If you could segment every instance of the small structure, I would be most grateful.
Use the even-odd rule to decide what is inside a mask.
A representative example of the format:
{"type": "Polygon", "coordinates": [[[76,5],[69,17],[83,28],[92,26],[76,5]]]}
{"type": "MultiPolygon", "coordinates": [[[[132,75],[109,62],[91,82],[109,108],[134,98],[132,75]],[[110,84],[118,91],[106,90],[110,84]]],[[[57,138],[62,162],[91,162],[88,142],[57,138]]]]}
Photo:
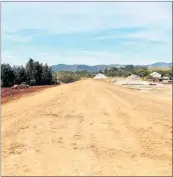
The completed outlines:
{"type": "Polygon", "coordinates": [[[161,78],[161,74],[157,73],[158,72],[154,72],[150,74],[153,78],[161,79],[159,78],[161,78]]]}
{"type": "Polygon", "coordinates": [[[162,80],[169,80],[169,77],[164,76],[163,78],[162,76],[162,80]]]}
{"type": "Polygon", "coordinates": [[[100,73],[93,78],[95,79],[105,79],[108,78],[104,75],[100,73]]]}
{"type": "Polygon", "coordinates": [[[158,72],[154,72],[149,75],[152,76],[153,79],[151,80],[158,82],[162,80],[161,74],[157,73],[158,72]]]}
{"type": "Polygon", "coordinates": [[[29,86],[26,82],[22,82],[19,86],[20,90],[21,89],[29,88],[29,86]]]}

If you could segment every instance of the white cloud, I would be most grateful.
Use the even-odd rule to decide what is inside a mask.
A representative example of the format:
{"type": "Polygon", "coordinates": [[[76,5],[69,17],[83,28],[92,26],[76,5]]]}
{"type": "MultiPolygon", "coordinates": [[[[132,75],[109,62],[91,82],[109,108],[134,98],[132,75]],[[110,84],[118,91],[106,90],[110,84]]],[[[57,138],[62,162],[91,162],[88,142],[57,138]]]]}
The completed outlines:
{"type": "Polygon", "coordinates": [[[25,29],[34,29],[45,30],[50,33],[64,33],[84,31],[89,31],[115,27],[116,28],[136,26],[158,25],[163,24],[167,26],[171,27],[170,21],[171,19],[171,3],[147,2],[132,2],[134,3],[129,2],[99,3],[35,3],[29,3],[24,2],[22,3],[3,3],[2,8],[2,31],[15,31],[25,29]]]}
{"type": "MultiPolygon", "coordinates": [[[[35,36],[19,35],[22,30],[34,29],[38,30],[40,34],[44,32],[44,35],[55,34],[75,33],[82,32],[98,32],[104,29],[115,28],[124,28],[133,27],[144,28],[145,31],[134,33],[130,33],[125,36],[117,35],[100,36],[95,39],[100,40],[111,38],[119,38],[130,39],[149,40],[166,42],[163,50],[167,54],[165,48],[169,48],[171,46],[172,14],[172,7],[171,3],[157,2],[130,2],[94,3],[50,3],[46,2],[42,3],[32,3],[25,2],[21,3],[2,3],[1,9],[2,9],[1,15],[2,23],[2,34],[3,44],[7,43],[11,40],[18,42],[30,42],[35,36]]],[[[44,49],[42,46],[38,47],[34,47],[16,48],[12,50],[5,49],[2,53],[2,60],[14,64],[18,63],[25,64],[29,57],[32,57],[40,61],[50,63],[48,64],[67,63],[71,64],[74,63],[96,64],[113,63],[128,63],[128,61],[136,63],[140,63],[143,61],[151,63],[150,61],[160,61],[167,60],[164,58],[158,58],[155,56],[149,56],[150,52],[144,56],[140,53],[127,56],[127,53],[121,51],[112,53],[108,52],[104,52],[78,51],[77,49],[73,52],[67,49],[64,53],[56,50],[51,50],[50,48],[44,49]]],[[[129,46],[129,42],[123,42],[125,43],[129,46]]],[[[140,43],[136,44],[136,46],[140,43]]]]}
{"type": "MultiPolygon", "coordinates": [[[[164,42],[170,42],[173,40],[170,37],[171,35],[167,33],[164,32],[166,31],[159,29],[160,30],[147,29],[149,30],[145,30],[141,32],[135,32],[128,34],[122,34],[107,36],[99,36],[92,38],[96,40],[114,39],[122,39],[139,40],[147,41],[164,42]]],[[[171,32],[171,29],[170,30],[171,32]]]]}

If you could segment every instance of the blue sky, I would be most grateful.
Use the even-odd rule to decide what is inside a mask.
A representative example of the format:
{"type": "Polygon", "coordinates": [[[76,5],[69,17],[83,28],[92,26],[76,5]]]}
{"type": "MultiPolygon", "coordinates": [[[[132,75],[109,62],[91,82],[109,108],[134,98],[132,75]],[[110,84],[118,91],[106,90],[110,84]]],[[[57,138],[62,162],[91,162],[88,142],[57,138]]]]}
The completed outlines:
{"type": "Polygon", "coordinates": [[[28,59],[31,58],[50,65],[59,64],[86,64],[90,65],[103,64],[148,64],[161,61],[172,62],[172,7],[171,2],[134,2],[90,3],[56,3],[46,2],[42,3],[30,2],[10,3],[4,2],[1,7],[2,11],[1,34],[2,46],[1,61],[12,64],[25,64],[28,59]]]}

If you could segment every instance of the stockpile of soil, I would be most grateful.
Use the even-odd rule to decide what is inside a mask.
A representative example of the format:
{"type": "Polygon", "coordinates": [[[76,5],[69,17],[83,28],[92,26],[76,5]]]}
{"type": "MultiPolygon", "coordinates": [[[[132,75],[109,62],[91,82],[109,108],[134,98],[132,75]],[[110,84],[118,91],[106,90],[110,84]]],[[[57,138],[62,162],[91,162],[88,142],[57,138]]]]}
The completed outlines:
{"type": "Polygon", "coordinates": [[[100,73],[93,78],[95,79],[105,79],[108,78],[104,75],[100,73]]]}
{"type": "Polygon", "coordinates": [[[132,75],[126,78],[120,78],[115,81],[114,79],[114,84],[119,85],[149,85],[149,82],[145,81],[142,81],[140,77],[136,75],[132,74],[132,75]]]}

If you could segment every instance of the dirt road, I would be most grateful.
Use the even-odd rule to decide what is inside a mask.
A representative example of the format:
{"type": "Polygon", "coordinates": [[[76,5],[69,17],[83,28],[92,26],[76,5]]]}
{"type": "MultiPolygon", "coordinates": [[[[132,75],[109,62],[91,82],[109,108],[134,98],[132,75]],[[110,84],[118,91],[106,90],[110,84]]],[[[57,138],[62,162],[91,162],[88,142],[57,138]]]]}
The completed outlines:
{"type": "Polygon", "coordinates": [[[101,81],[88,80],[84,80],[74,83],[50,88],[2,105],[2,175],[61,175],[172,175],[172,105],[171,92],[165,97],[158,93],[142,93],[101,81]]]}

